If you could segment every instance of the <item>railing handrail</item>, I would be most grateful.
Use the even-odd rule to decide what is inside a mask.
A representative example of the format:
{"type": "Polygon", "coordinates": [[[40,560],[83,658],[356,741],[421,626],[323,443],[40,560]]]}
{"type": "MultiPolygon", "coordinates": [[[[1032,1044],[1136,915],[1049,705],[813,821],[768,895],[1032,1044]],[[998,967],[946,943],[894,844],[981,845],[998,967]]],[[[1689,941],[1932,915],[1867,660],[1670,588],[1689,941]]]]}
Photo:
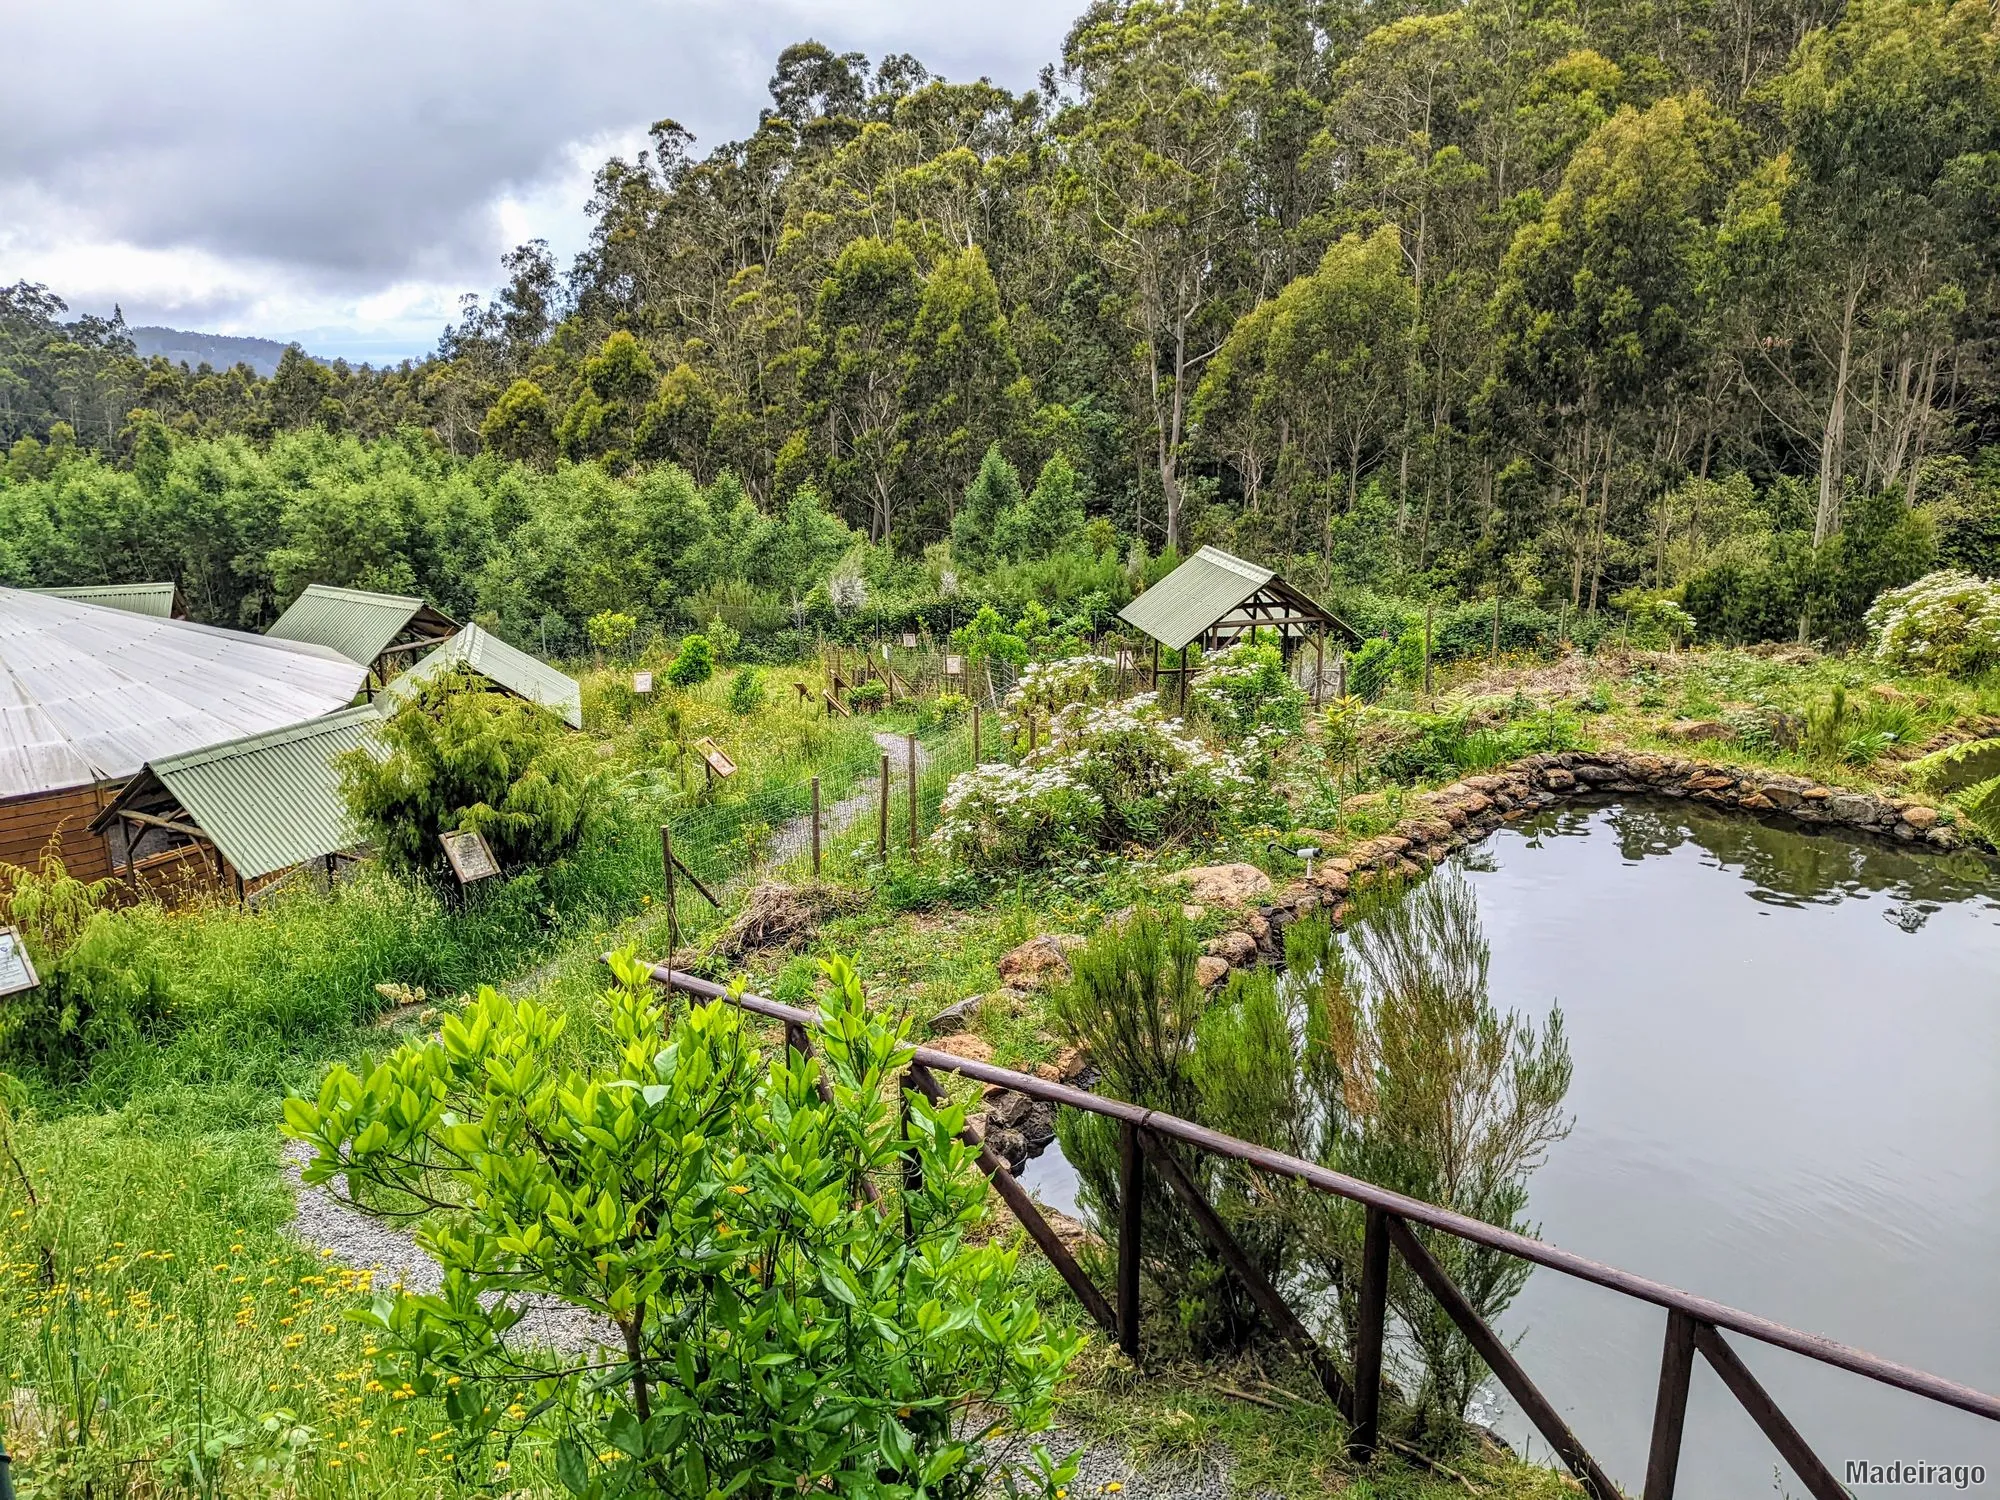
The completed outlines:
{"type": "MultiPolygon", "coordinates": [[[[1272,1173],[1663,1308],[1993,1421],[2000,1421],[2000,1397],[1887,1359],[1819,1335],[1806,1333],[1667,1284],[1591,1260],[1542,1241],[1367,1182],[1290,1155],[1221,1134],[1183,1119],[1066,1085],[926,1047],[916,1047],[915,1062],[932,1070],[947,1071],[1039,1099],[1117,1120],[1272,1173]]],[[[711,999],[730,999],[750,1013],[793,1025],[812,1025],[817,1015],[747,991],[733,998],[728,986],[660,964],[650,970],[654,982],[711,999]]]]}

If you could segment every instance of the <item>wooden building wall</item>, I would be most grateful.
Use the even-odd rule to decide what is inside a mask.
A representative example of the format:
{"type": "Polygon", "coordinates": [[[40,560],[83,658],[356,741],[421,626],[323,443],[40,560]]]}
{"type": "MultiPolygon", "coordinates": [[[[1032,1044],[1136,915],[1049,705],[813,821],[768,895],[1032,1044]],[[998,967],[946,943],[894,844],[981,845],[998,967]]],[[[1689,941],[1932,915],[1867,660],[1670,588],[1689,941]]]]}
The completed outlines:
{"type": "Polygon", "coordinates": [[[58,838],[63,859],[72,877],[93,881],[113,875],[110,852],[103,838],[89,832],[89,824],[117,793],[117,784],[71,788],[0,801],[0,862],[32,868],[38,867],[44,850],[52,837],[58,838]]]}

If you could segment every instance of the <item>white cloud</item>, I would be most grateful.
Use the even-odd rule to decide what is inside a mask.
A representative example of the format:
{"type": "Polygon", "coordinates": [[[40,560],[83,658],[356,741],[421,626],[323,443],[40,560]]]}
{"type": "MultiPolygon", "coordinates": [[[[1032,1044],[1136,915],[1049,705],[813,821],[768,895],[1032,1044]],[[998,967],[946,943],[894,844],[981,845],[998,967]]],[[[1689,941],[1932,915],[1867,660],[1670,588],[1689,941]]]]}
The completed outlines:
{"type": "Polygon", "coordinates": [[[527,238],[547,238],[563,263],[584,243],[590,177],[608,154],[637,150],[652,119],[672,116],[696,132],[703,148],[752,129],[778,49],[812,35],[838,49],[914,52],[937,72],[1028,87],[1082,0],[1025,0],[1009,7],[882,0],[579,0],[558,7],[521,0],[329,0],[282,6],[263,0],[194,0],[172,8],[126,0],[73,0],[9,16],[10,51],[18,58],[74,57],[89,38],[88,66],[14,68],[0,99],[0,282],[43,281],[77,308],[103,312],[121,302],[130,321],[301,339],[324,353],[420,354],[432,347],[463,291],[491,289],[503,251],[527,238]]]}

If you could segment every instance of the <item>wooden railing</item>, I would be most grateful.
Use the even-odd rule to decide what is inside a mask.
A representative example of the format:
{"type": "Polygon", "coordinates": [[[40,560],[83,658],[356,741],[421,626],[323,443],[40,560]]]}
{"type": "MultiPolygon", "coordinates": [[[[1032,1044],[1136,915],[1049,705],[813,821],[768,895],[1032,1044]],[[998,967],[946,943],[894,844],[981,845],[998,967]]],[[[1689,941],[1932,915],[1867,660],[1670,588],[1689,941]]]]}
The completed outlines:
{"type": "MultiPolygon", "coordinates": [[[[910,1065],[908,1084],[936,1103],[943,1095],[934,1073],[944,1071],[1120,1122],[1122,1142],[1114,1299],[1108,1299],[1087,1276],[1001,1160],[968,1127],[964,1134],[998,1193],[1095,1320],[1136,1363],[1140,1358],[1140,1223],[1149,1166],[1181,1203],[1279,1335],[1296,1350],[1348,1423],[1348,1454],[1359,1461],[1372,1457],[1381,1441],[1382,1370],[1391,1252],[1401,1258],[1447,1314],[1593,1500],[1620,1500],[1620,1491],[1412,1229],[1416,1224],[1662,1308],[1667,1317],[1643,1500],[1670,1500],[1674,1493],[1695,1354],[1703,1357],[1816,1500],[1851,1500],[1849,1493],[1747,1368],[1723,1334],[1734,1333],[2000,1424],[1999,1397],[1567,1252],[1554,1246],[1157,1111],[921,1046],[910,1065]],[[1340,1368],[1244,1252],[1168,1148],[1173,1142],[1364,1205],[1366,1217],[1351,1377],[1340,1368]]],[[[812,1014],[747,992],[735,1000],[746,1012],[785,1024],[788,1046],[807,1057],[812,1014]]],[[[725,986],[658,965],[651,972],[656,983],[704,998],[731,999],[725,986]]]]}

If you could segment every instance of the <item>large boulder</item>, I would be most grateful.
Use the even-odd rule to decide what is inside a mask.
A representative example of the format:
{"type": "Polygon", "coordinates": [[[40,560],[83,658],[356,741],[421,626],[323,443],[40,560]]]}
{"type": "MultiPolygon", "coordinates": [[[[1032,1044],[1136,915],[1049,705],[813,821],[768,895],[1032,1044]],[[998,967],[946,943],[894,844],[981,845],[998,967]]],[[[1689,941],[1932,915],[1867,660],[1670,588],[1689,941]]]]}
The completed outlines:
{"type": "Polygon", "coordinates": [[[1002,956],[995,966],[1005,985],[1025,990],[1067,982],[1072,976],[1066,950],[1081,945],[1082,939],[1045,936],[1030,940],[1002,956]]]}
{"type": "Polygon", "coordinates": [[[1255,900],[1274,889],[1270,877],[1255,865],[1240,863],[1193,867],[1178,872],[1171,879],[1186,886],[1189,898],[1195,902],[1224,906],[1240,906],[1255,900]]]}

